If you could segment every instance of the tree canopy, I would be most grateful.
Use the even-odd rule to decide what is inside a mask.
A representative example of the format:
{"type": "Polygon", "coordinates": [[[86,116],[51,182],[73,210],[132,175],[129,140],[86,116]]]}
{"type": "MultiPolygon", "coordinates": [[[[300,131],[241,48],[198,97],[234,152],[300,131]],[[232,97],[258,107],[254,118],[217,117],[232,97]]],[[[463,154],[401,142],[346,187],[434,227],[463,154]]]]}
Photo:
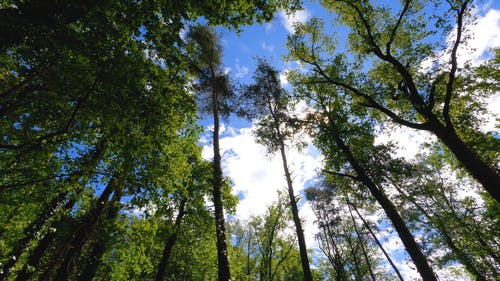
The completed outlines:
{"type": "MultiPolygon", "coordinates": [[[[468,30],[473,28],[475,9],[473,1],[402,0],[397,2],[328,0],[318,1],[331,19],[312,18],[296,24],[286,40],[287,55],[279,63],[267,58],[257,58],[252,81],[240,80],[225,64],[225,53],[230,46],[220,34],[241,32],[245,25],[268,23],[278,16],[283,20],[304,6],[297,0],[161,1],[27,0],[0,3],[0,238],[0,281],[7,280],[263,280],[409,280],[402,268],[406,263],[423,280],[496,280],[500,273],[500,174],[499,170],[500,140],[497,130],[484,130],[487,100],[500,94],[500,49],[494,49],[479,63],[461,62],[462,47],[470,41],[468,30]],[[224,132],[234,122],[241,122],[241,116],[251,123],[253,136],[268,158],[279,157],[283,191],[260,195],[278,199],[245,218],[235,215],[239,200],[245,200],[245,192],[236,193],[227,162],[234,152],[227,149],[224,132]],[[392,134],[400,128],[414,133],[425,132],[432,137],[414,157],[400,157],[393,142],[380,142],[381,133],[392,134]],[[296,150],[303,154],[314,150],[322,164],[314,178],[301,183],[297,176],[306,171],[292,159],[296,150]],[[316,227],[313,240],[307,238],[312,229],[305,229],[304,214],[316,227]],[[345,49],[331,30],[346,30],[345,49]],[[205,132],[203,121],[214,125],[205,132]],[[404,254],[393,254],[396,247],[404,254]]],[[[247,184],[262,184],[258,174],[253,174],[247,184]]]]}

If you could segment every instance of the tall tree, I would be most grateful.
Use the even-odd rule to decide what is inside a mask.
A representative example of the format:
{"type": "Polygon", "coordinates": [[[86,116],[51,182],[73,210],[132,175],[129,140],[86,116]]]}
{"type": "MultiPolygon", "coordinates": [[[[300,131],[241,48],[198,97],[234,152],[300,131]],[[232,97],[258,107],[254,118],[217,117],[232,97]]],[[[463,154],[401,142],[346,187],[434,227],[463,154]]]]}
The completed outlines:
{"type": "MultiPolygon", "coordinates": [[[[465,270],[477,280],[485,280],[494,279],[495,269],[498,265],[498,244],[493,237],[499,234],[498,223],[498,206],[492,198],[487,197],[490,201],[485,201],[467,194],[457,192],[457,188],[450,179],[453,175],[450,170],[446,176],[443,171],[451,169],[447,167],[435,167],[425,160],[414,166],[400,161],[394,160],[393,168],[405,170],[405,176],[393,178],[392,183],[397,195],[398,205],[402,206],[401,210],[408,217],[413,218],[412,228],[421,230],[426,229],[424,238],[429,246],[429,253],[441,248],[447,249],[448,255],[436,254],[434,259],[437,265],[446,267],[452,263],[458,261],[464,266],[465,270]]],[[[471,186],[458,189],[462,190],[471,186]]]]}
{"type": "Polygon", "coordinates": [[[306,189],[306,195],[311,204],[316,217],[316,222],[320,230],[316,235],[320,248],[328,259],[331,278],[335,280],[365,280],[370,279],[375,280],[379,279],[394,278],[378,266],[382,259],[377,253],[376,245],[367,237],[365,232],[357,226],[357,222],[351,214],[351,208],[341,193],[346,191],[334,185],[325,178],[319,186],[306,189]],[[345,215],[349,212],[349,216],[345,215]]]}
{"type": "MultiPolygon", "coordinates": [[[[165,1],[45,1],[28,0],[24,1],[5,1],[0,8],[0,130],[3,134],[0,144],[0,240],[0,262],[7,270],[0,277],[18,271],[18,280],[39,277],[44,268],[51,265],[51,258],[58,255],[55,251],[84,243],[80,256],[85,259],[84,266],[89,272],[71,272],[72,276],[91,278],[94,273],[99,274],[102,261],[99,256],[108,257],[108,253],[99,252],[113,239],[98,240],[93,237],[73,239],[75,227],[94,203],[94,195],[116,171],[112,167],[121,167],[125,161],[132,167],[121,175],[126,186],[123,196],[131,197],[145,205],[159,203],[148,195],[166,198],[179,186],[170,183],[182,179],[186,161],[177,150],[180,136],[195,114],[195,102],[187,90],[189,69],[185,45],[179,33],[186,24],[202,16],[212,24],[219,24],[236,28],[240,25],[270,20],[278,8],[296,7],[297,1],[253,1],[239,0],[202,2],[194,0],[169,2],[165,1]],[[99,141],[106,139],[105,150],[93,166],[83,161],[95,148],[99,141]],[[86,259],[94,253],[96,259],[86,259]],[[19,270],[24,261],[30,261],[19,270]]],[[[103,225],[91,223],[90,233],[102,230],[113,232],[114,219],[108,219],[103,225]]],[[[120,220],[123,205],[116,203],[113,211],[120,220]]],[[[189,140],[195,146],[196,140],[189,140]]]]}
{"type": "Polygon", "coordinates": [[[297,204],[297,199],[294,192],[292,176],[289,167],[286,148],[287,142],[291,140],[296,132],[295,128],[285,125],[290,124],[288,113],[292,106],[292,100],[290,95],[281,87],[277,71],[264,60],[259,60],[254,76],[255,84],[246,87],[242,99],[244,103],[239,113],[249,118],[254,118],[258,119],[256,134],[258,142],[267,145],[268,153],[272,154],[279,151],[281,158],[287,186],[287,190],[300,252],[300,257],[304,275],[304,280],[311,281],[312,278],[303,229],[297,204]]]}
{"type": "MultiPolygon", "coordinates": [[[[304,83],[304,79],[316,81],[321,74],[302,74],[295,72],[291,80],[297,87],[297,93],[303,96],[312,108],[316,108],[317,112],[309,113],[309,119],[303,123],[310,126],[310,131],[314,138],[315,143],[325,156],[325,169],[330,171],[337,177],[345,177],[353,180],[360,185],[358,189],[354,189],[355,193],[368,192],[372,198],[376,200],[396,230],[418,271],[424,280],[436,280],[437,278],[427,258],[424,254],[397,208],[382,188],[383,183],[370,165],[368,159],[376,157],[377,150],[374,144],[373,128],[374,123],[364,117],[366,108],[358,106],[343,90],[328,83],[304,83]]],[[[300,43],[291,47],[301,48],[300,43]]],[[[300,49],[306,52],[309,50],[300,49]]]]}
{"type": "Polygon", "coordinates": [[[187,35],[193,44],[194,50],[192,66],[197,76],[197,82],[196,89],[200,95],[200,110],[211,113],[213,118],[214,125],[213,138],[213,198],[216,227],[217,246],[218,256],[219,280],[222,281],[230,280],[230,273],[228,257],[228,250],[225,226],[225,221],[222,200],[222,188],[223,182],[221,164],[220,146],[219,141],[220,116],[228,116],[231,110],[230,103],[234,93],[228,77],[223,71],[221,66],[222,48],[220,44],[218,36],[213,28],[206,26],[196,25],[191,27],[187,35]]]}
{"type": "Polygon", "coordinates": [[[381,120],[387,119],[403,126],[432,133],[455,158],[470,175],[476,179],[495,200],[500,201],[500,190],[498,186],[500,174],[493,159],[487,155],[495,152],[498,156],[498,145],[485,152],[478,148],[478,137],[484,143],[490,143],[494,137],[479,133],[474,122],[474,113],[465,116],[461,113],[471,113],[470,109],[485,110],[477,103],[481,98],[495,91],[467,91],[463,83],[470,74],[458,61],[460,47],[466,42],[464,32],[470,20],[472,1],[446,1],[440,4],[440,9],[445,12],[431,16],[426,15],[428,5],[434,5],[435,1],[401,1],[401,6],[398,10],[366,1],[321,1],[323,6],[337,14],[339,23],[348,27],[350,31],[348,37],[352,61],[345,60],[342,54],[336,54],[334,41],[322,34],[320,21],[315,19],[307,27],[299,28],[300,32],[291,37],[289,42],[291,56],[311,66],[310,70],[318,75],[304,83],[327,83],[341,90],[351,97],[352,101],[375,110],[370,113],[381,120]],[[433,36],[450,36],[452,46],[439,46],[433,36]],[[430,65],[430,69],[424,69],[424,65],[430,65]],[[370,62],[367,68],[365,62],[370,62]]]}

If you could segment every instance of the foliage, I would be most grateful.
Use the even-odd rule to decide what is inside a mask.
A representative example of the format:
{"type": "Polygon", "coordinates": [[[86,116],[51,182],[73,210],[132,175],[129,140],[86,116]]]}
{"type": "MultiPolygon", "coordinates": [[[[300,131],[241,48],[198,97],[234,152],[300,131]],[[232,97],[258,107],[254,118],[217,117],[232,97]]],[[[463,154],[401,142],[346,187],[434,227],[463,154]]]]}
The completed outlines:
{"type": "Polygon", "coordinates": [[[288,40],[289,59],[303,62],[301,70],[288,72],[294,89],[282,89],[276,68],[259,58],[253,84],[239,88],[222,67],[223,49],[214,25],[221,25],[237,32],[241,25],[270,21],[277,11],[293,12],[301,6],[298,0],[151,1],[36,1],[3,1],[0,5],[0,237],[0,280],[229,280],[229,262],[234,280],[393,280],[402,277],[380,238],[387,226],[394,228],[423,278],[458,279],[493,280],[498,276],[499,258],[498,135],[484,130],[486,101],[499,91],[500,49],[492,50],[493,57],[480,64],[460,63],[461,47],[468,42],[467,31],[473,24],[474,8],[471,1],[442,1],[427,0],[390,2],[326,0],[319,3],[331,12],[334,25],[348,27],[345,50],[337,42],[336,35],[325,33],[323,20],[314,18],[298,27],[288,40]],[[239,200],[231,192],[231,179],[223,177],[219,149],[219,116],[225,121],[234,113],[256,122],[255,139],[266,146],[269,154],[281,153],[288,192],[259,214],[246,221],[230,218],[226,235],[223,209],[233,214],[239,200]],[[316,238],[324,256],[307,251],[286,156],[287,148],[300,142],[306,132],[323,155],[324,168],[306,195],[316,216],[319,229],[316,238]],[[437,141],[427,144],[430,151],[411,160],[395,157],[394,146],[377,144],[378,133],[392,129],[388,122],[433,134],[437,141]],[[200,114],[210,114],[214,121],[214,161],[203,160],[199,143],[200,128],[197,124],[200,114]],[[217,266],[226,263],[225,276],[217,266]],[[201,17],[208,25],[196,24],[201,17]],[[310,261],[315,266],[306,274],[310,261]],[[452,268],[448,276],[440,272],[452,268]]]}
{"type": "Polygon", "coordinates": [[[286,206],[287,199],[284,194],[280,194],[278,200],[267,207],[266,211],[263,215],[253,216],[244,222],[238,221],[232,222],[229,227],[233,242],[231,250],[231,259],[239,270],[235,271],[235,278],[238,280],[303,280],[303,275],[300,261],[300,256],[293,233],[294,231],[290,224],[292,218],[291,213],[286,206]]]}

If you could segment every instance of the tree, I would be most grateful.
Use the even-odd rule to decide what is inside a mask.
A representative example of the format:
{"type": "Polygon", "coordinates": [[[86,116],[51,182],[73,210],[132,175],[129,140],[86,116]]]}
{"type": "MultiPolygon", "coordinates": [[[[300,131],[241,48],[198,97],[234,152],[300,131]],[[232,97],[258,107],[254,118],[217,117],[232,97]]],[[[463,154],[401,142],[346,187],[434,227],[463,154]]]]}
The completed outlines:
{"type": "Polygon", "coordinates": [[[426,7],[434,1],[402,1],[400,10],[396,11],[388,7],[378,6],[367,1],[323,1],[321,4],[338,15],[338,21],[349,28],[350,61],[341,54],[335,54],[335,46],[331,39],[323,35],[320,27],[322,23],[315,19],[307,26],[298,29],[301,31],[290,37],[289,44],[291,57],[299,60],[310,66],[314,75],[302,82],[307,83],[327,83],[340,90],[351,98],[353,102],[374,110],[367,113],[381,120],[389,119],[398,124],[411,128],[431,132],[451,152],[465,170],[469,172],[495,200],[500,201],[500,192],[497,187],[500,177],[496,164],[488,161],[487,154],[498,153],[497,147],[490,148],[489,152],[478,154],[477,142],[478,138],[488,143],[492,141],[492,136],[483,135],[476,130],[471,138],[471,126],[474,122],[470,115],[466,117],[467,122],[462,122],[461,112],[471,113],[470,108],[481,109],[476,101],[492,91],[468,92],[462,83],[469,73],[458,64],[459,49],[466,41],[464,34],[471,11],[472,1],[448,1],[439,7],[446,12],[430,17],[426,16],[426,7]],[[432,37],[436,34],[453,37],[450,47],[441,47],[442,55],[436,55],[440,50],[432,37]],[[452,33],[448,15],[453,17],[456,32],[452,33]],[[427,70],[423,69],[423,65],[429,63],[433,66],[427,70]],[[369,62],[370,66],[366,68],[365,62],[369,62]],[[438,61],[445,57],[443,64],[438,61]]]}
{"type": "Polygon", "coordinates": [[[249,223],[255,229],[257,246],[260,257],[258,266],[259,270],[259,276],[260,280],[267,280],[271,281],[279,278],[281,270],[280,268],[289,257],[290,252],[294,249],[294,239],[288,236],[285,231],[287,227],[288,218],[285,214],[289,213],[285,210],[286,197],[280,196],[281,198],[267,209],[266,213],[261,217],[256,217],[250,220],[249,223]]]}
{"type": "Polygon", "coordinates": [[[293,228],[289,223],[292,214],[287,206],[288,197],[280,192],[277,200],[268,206],[264,214],[252,216],[247,220],[242,222],[238,221],[230,222],[229,229],[232,237],[235,237],[235,242],[231,250],[231,260],[233,264],[233,268],[240,268],[239,273],[234,276],[239,280],[261,280],[265,281],[278,280],[303,280],[303,274],[299,258],[299,252],[296,245],[295,237],[293,228]]]}
{"type": "MultiPolygon", "coordinates": [[[[311,204],[317,220],[316,222],[320,230],[316,235],[320,248],[327,258],[329,265],[329,278],[336,280],[367,280],[365,279],[377,280],[377,278],[391,280],[393,277],[379,267],[382,258],[377,255],[376,250],[377,245],[371,242],[363,229],[358,227],[357,221],[352,214],[352,210],[351,202],[346,201],[348,195],[342,196],[343,188],[339,188],[332,184],[325,178],[320,186],[306,189],[306,195],[311,204]],[[349,216],[345,215],[349,212],[349,216]]],[[[394,267],[399,278],[401,278],[398,270],[394,267]]],[[[387,256],[389,261],[393,266],[391,258],[387,256]]]]}
{"type": "MultiPolygon", "coordinates": [[[[453,184],[453,174],[444,176],[443,171],[451,168],[443,167],[439,168],[424,160],[417,165],[405,164],[393,159],[396,163],[390,165],[396,169],[405,169],[405,178],[394,177],[392,184],[397,191],[399,203],[407,217],[413,218],[412,229],[425,229],[426,236],[425,240],[430,252],[437,252],[439,248],[444,248],[447,254],[437,254],[434,259],[438,266],[447,266],[457,261],[461,263],[468,272],[476,280],[485,280],[494,279],[498,258],[496,253],[498,245],[493,238],[498,231],[498,218],[494,215],[497,211],[497,204],[489,205],[487,201],[478,200],[469,195],[464,195],[459,191],[469,188],[474,188],[472,181],[472,186],[463,186],[458,189],[453,184]]],[[[462,185],[467,184],[462,181],[462,185]]]]}
{"type": "MultiPolygon", "coordinates": [[[[363,116],[366,108],[360,107],[350,99],[348,94],[328,83],[303,83],[303,75],[294,72],[292,79],[297,86],[297,93],[303,96],[308,102],[311,107],[318,110],[310,114],[307,120],[301,122],[309,127],[309,131],[314,138],[314,144],[325,154],[325,170],[329,171],[336,177],[345,177],[353,180],[359,185],[355,192],[368,192],[370,197],[377,201],[396,230],[418,271],[424,280],[436,280],[436,276],[427,259],[400,214],[397,208],[382,188],[384,183],[375,172],[368,159],[376,158],[377,148],[374,144],[373,128],[374,124],[363,116]]],[[[304,78],[314,80],[319,77],[312,75],[304,78]]]]}
{"type": "Polygon", "coordinates": [[[286,114],[292,105],[291,96],[281,88],[278,76],[278,72],[263,60],[259,60],[256,71],[254,75],[255,84],[246,87],[242,98],[244,106],[240,109],[240,114],[245,116],[250,119],[254,118],[258,119],[256,134],[258,142],[267,145],[268,153],[272,154],[279,151],[282,161],[283,169],[287,185],[287,189],[300,252],[300,257],[304,275],[304,280],[311,281],[312,278],[304,235],[297,205],[297,199],[294,193],[292,176],[289,170],[286,153],[286,142],[292,139],[297,130],[290,126],[286,127],[287,123],[290,125],[290,117],[286,114]]]}
{"type": "MultiPolygon", "coordinates": [[[[277,8],[297,7],[296,1],[212,1],[208,3],[197,1],[170,2],[166,1],[78,1],[29,1],[7,1],[0,6],[0,127],[3,134],[0,144],[0,236],[0,262],[5,269],[0,278],[9,278],[17,273],[17,280],[37,278],[58,254],[54,249],[66,249],[72,245],[82,249],[73,256],[84,259],[83,267],[70,272],[71,276],[87,279],[101,272],[102,260],[108,253],[100,251],[111,243],[109,237],[100,241],[93,236],[78,238],[75,231],[97,200],[94,195],[118,172],[123,178],[123,196],[139,201],[144,205],[161,202],[158,197],[165,198],[174,193],[177,186],[169,183],[184,180],[186,161],[177,150],[183,130],[194,122],[195,101],[187,91],[189,66],[185,43],[179,35],[185,24],[202,16],[212,23],[236,28],[240,25],[270,20],[277,8]],[[116,171],[125,164],[130,163],[130,170],[116,171]],[[98,150],[100,155],[93,157],[93,152],[98,150]],[[99,150],[101,141],[106,145],[99,150]]],[[[90,224],[89,233],[115,234],[115,222],[119,220],[123,205],[116,203],[101,212],[109,214],[109,219],[90,224]]],[[[120,201],[120,196],[112,196],[112,200],[120,201]]],[[[191,144],[196,146],[196,140],[190,139],[191,144]]]]}
{"type": "MultiPolygon", "coordinates": [[[[212,180],[210,176],[210,169],[212,169],[210,163],[201,160],[199,149],[195,149],[196,154],[191,157],[193,162],[191,169],[191,175],[188,179],[188,181],[179,186],[175,192],[169,196],[173,202],[177,213],[173,222],[172,228],[164,245],[160,262],[159,262],[155,280],[160,281],[164,280],[166,271],[173,248],[179,237],[182,233],[183,229],[182,225],[186,219],[185,216],[204,217],[198,213],[204,212],[204,196],[208,195],[211,186],[212,180]]],[[[184,152],[189,154],[189,151],[184,152]]]]}
{"type": "Polygon", "coordinates": [[[228,76],[223,73],[221,66],[222,49],[218,37],[213,28],[201,25],[191,26],[188,37],[194,45],[194,53],[192,63],[193,70],[198,74],[196,87],[201,99],[205,99],[206,103],[199,103],[204,105],[201,110],[211,112],[214,124],[213,141],[213,151],[214,155],[213,164],[213,198],[216,227],[217,247],[218,254],[219,280],[230,280],[230,273],[228,257],[228,250],[222,201],[222,179],[221,159],[219,141],[219,137],[220,115],[227,116],[230,112],[230,103],[231,99],[234,95],[228,76]]]}

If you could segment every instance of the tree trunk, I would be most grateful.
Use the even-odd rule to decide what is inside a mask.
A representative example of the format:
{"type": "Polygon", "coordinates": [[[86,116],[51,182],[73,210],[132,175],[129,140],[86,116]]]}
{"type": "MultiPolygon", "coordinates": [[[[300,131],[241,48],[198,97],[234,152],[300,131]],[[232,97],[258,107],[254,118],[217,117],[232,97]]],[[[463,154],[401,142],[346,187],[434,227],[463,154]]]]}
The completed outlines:
{"type": "Polygon", "coordinates": [[[363,275],[362,275],[360,271],[360,267],[358,261],[358,252],[357,248],[354,247],[353,242],[351,238],[351,234],[349,233],[345,235],[345,237],[347,242],[350,250],[350,255],[354,264],[354,268],[352,271],[352,272],[354,275],[354,280],[362,280],[363,275]]]}
{"type": "Polygon", "coordinates": [[[24,229],[25,237],[19,241],[12,251],[8,254],[9,260],[5,264],[0,272],[0,281],[4,281],[9,272],[19,259],[20,256],[25,250],[28,245],[40,230],[46,222],[52,218],[55,214],[61,203],[65,198],[68,192],[62,192],[55,197],[50,201],[36,220],[31,223],[24,229]]]}
{"type": "Polygon", "coordinates": [[[437,281],[437,277],[430,266],[426,257],[420,249],[412,234],[399,214],[396,208],[390,200],[375,184],[355,158],[350,149],[338,135],[335,131],[332,135],[335,142],[344,153],[356,173],[358,178],[367,188],[383,209],[389,219],[392,223],[412,260],[424,281],[437,281]]]}
{"type": "Polygon", "coordinates": [[[104,254],[106,250],[106,239],[110,236],[111,232],[110,230],[105,228],[112,226],[110,224],[114,222],[117,217],[120,210],[120,202],[122,195],[121,189],[119,187],[115,192],[107,210],[107,216],[101,221],[102,225],[101,227],[102,231],[97,234],[97,242],[93,243],[90,248],[92,249],[89,255],[80,275],[76,281],[92,281],[102,260],[101,258],[104,254]]]}
{"type": "Polygon", "coordinates": [[[164,281],[165,270],[168,263],[169,257],[172,249],[178,237],[180,230],[180,226],[182,222],[183,217],[185,213],[185,206],[187,202],[187,197],[182,199],[179,208],[178,213],[175,220],[174,226],[174,230],[168,238],[164,248],[162,256],[158,269],[155,281],[164,281]]]}
{"type": "MultiPolygon", "coordinates": [[[[363,244],[364,244],[364,241],[362,235],[358,229],[357,224],[354,217],[352,213],[351,206],[348,204],[348,207],[350,215],[351,218],[354,226],[355,231],[358,237],[359,237],[358,240],[360,244],[362,252],[367,264],[371,278],[374,281],[376,281],[376,278],[372,269],[371,263],[365,248],[363,244]]],[[[347,204],[348,203],[347,201],[346,199],[347,204]]]]}
{"type": "Polygon", "coordinates": [[[97,222],[102,213],[109,202],[109,198],[114,190],[116,192],[117,184],[116,174],[114,175],[104,190],[91,211],[86,214],[85,218],[80,227],[75,231],[75,235],[71,241],[68,252],[57,270],[56,276],[55,280],[68,280],[75,262],[79,256],[83,247],[94,229],[97,222]]]}
{"type": "Polygon", "coordinates": [[[221,159],[219,143],[219,120],[218,89],[214,72],[212,71],[212,87],[213,116],[214,122],[213,145],[214,154],[213,173],[213,200],[217,242],[218,264],[218,281],[230,281],[230,273],[226,235],[222,197],[222,180],[221,159]]]}
{"type": "Polygon", "coordinates": [[[472,150],[463,142],[455,132],[453,128],[442,126],[438,121],[432,123],[431,130],[450,150],[456,157],[463,166],[483,187],[490,195],[493,198],[498,202],[500,202],[500,176],[498,172],[495,168],[488,165],[472,150]]]}
{"type": "Polygon", "coordinates": [[[450,235],[446,229],[445,224],[439,216],[435,215],[433,217],[413,198],[405,193],[397,184],[396,181],[392,183],[400,194],[414,205],[422,214],[436,229],[447,245],[452,251],[458,260],[465,266],[466,270],[475,276],[477,281],[485,281],[487,280],[474,264],[474,263],[470,258],[467,253],[457,246],[450,235]]]}
{"type": "MultiPolygon", "coordinates": [[[[24,251],[29,244],[46,223],[57,213],[60,208],[60,206],[70,192],[66,191],[60,193],[50,201],[36,219],[27,226],[24,230],[25,237],[18,241],[12,252],[7,255],[9,259],[5,264],[0,272],[0,281],[3,281],[13,267],[17,262],[24,251]]],[[[85,157],[87,158],[84,163],[84,167],[88,165],[94,167],[96,164],[104,149],[105,142],[102,140],[97,143],[94,151],[85,157]]],[[[67,183],[68,184],[72,184],[77,181],[79,173],[71,176],[67,183]]],[[[81,186],[74,192],[77,197],[83,190],[84,183],[80,183],[81,186]]]]}
{"type": "Polygon", "coordinates": [[[385,250],[382,244],[376,236],[374,232],[372,230],[370,226],[367,222],[359,212],[357,208],[354,204],[348,202],[348,204],[351,204],[359,217],[362,221],[364,226],[369,232],[373,238],[374,240],[381,250],[389,263],[397,275],[400,281],[404,281],[404,280],[400,272],[389,255],[385,250]]]}
{"type": "MultiPolygon", "coordinates": [[[[289,195],[291,209],[296,231],[302,267],[305,281],[313,281],[311,272],[307,253],[307,249],[304,235],[299,215],[296,199],[294,194],[292,178],[288,168],[287,160],[283,140],[284,139],[280,138],[280,149],[285,176],[287,184],[288,195],[289,195]]],[[[277,128],[278,132],[279,135],[279,128],[277,128]]]]}
{"type": "MultiPolygon", "coordinates": [[[[49,247],[53,240],[56,236],[56,232],[51,231],[44,236],[38,243],[38,244],[33,251],[29,256],[26,263],[18,274],[16,280],[19,281],[30,280],[32,273],[28,271],[28,265],[34,268],[38,267],[39,263],[48,247],[49,247]]],[[[67,211],[71,210],[74,206],[80,194],[83,190],[82,188],[72,196],[72,198],[60,209],[67,211]]],[[[59,229],[61,227],[57,224],[60,224],[62,220],[52,222],[51,226],[55,229],[59,229]]]]}
{"type": "Polygon", "coordinates": [[[56,236],[56,233],[52,231],[46,234],[38,243],[38,244],[28,258],[26,263],[23,267],[21,271],[17,274],[16,281],[23,281],[30,280],[31,276],[32,276],[33,272],[29,272],[29,267],[37,268],[45,252],[50,245],[52,241],[56,236]]]}

